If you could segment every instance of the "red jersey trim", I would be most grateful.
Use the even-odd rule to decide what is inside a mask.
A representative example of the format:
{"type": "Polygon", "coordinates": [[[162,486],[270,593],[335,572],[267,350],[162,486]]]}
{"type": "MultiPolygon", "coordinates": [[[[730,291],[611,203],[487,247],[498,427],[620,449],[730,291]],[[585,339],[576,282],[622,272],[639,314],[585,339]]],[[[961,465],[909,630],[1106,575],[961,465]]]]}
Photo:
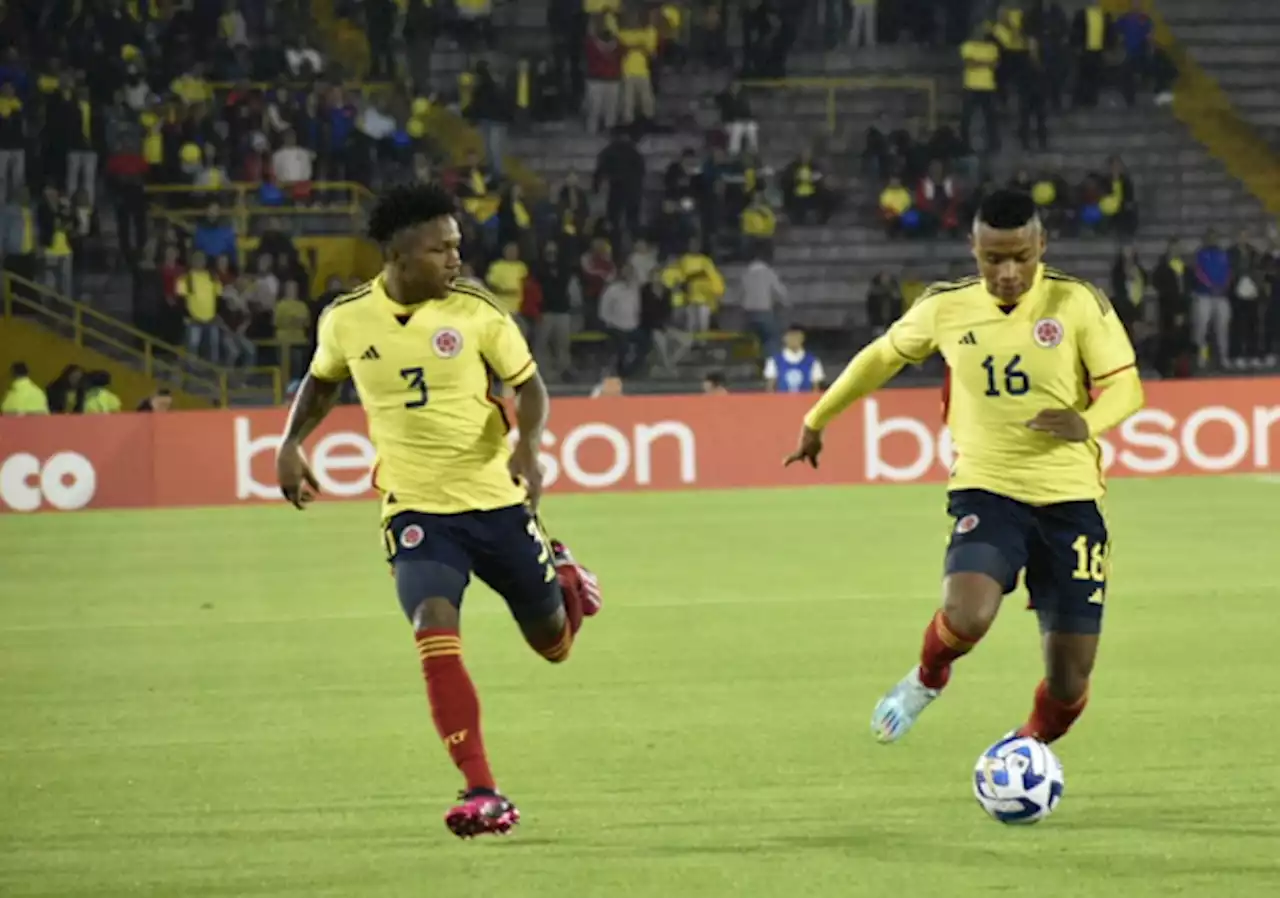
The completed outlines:
{"type": "Polygon", "coordinates": [[[1091,378],[1093,383],[1097,383],[1101,381],[1114,376],[1125,371],[1136,368],[1136,362],[1135,362],[1101,375],[1091,378]]]}

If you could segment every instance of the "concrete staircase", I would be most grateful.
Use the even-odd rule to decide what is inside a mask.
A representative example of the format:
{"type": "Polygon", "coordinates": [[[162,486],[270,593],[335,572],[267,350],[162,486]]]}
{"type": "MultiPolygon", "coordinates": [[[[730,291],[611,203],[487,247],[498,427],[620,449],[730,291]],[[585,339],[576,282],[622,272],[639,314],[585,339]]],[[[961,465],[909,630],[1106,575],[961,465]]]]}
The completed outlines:
{"type": "MultiPolygon", "coordinates": [[[[839,327],[858,320],[866,285],[878,270],[907,271],[924,280],[944,277],[953,262],[968,263],[964,241],[890,241],[874,220],[880,184],[857,176],[855,160],[862,148],[863,135],[878,111],[885,110],[896,125],[925,114],[924,94],[896,89],[837,90],[835,97],[837,134],[829,135],[827,93],[817,89],[752,89],[753,108],[761,125],[762,156],[776,169],[784,167],[801,147],[825,136],[835,150],[828,167],[849,174],[846,209],[827,227],[781,227],[775,261],[798,301],[804,321],[814,327],[839,327]]],[[[1260,203],[1197,142],[1168,110],[1157,108],[1145,97],[1135,109],[1122,108],[1117,97],[1107,97],[1100,109],[1067,112],[1050,122],[1051,153],[1022,153],[1009,120],[1004,124],[1005,150],[989,161],[996,180],[1005,180],[1019,168],[1058,167],[1073,184],[1090,171],[1104,170],[1107,157],[1116,153],[1125,160],[1139,192],[1142,226],[1136,243],[1142,258],[1152,263],[1172,236],[1195,240],[1210,226],[1231,235],[1243,227],[1260,228],[1268,219],[1260,203]]],[[[936,79],[938,117],[954,120],[960,105],[958,65],[946,54],[900,45],[857,54],[795,54],[791,66],[794,75],[856,78],[920,74],[936,79]]],[[[647,159],[649,191],[657,193],[665,167],[687,146],[701,148],[705,130],[717,124],[717,116],[702,105],[703,99],[724,87],[725,75],[692,73],[667,76],[659,102],[660,117],[682,121],[681,133],[647,136],[641,145],[647,159]]],[[[577,122],[545,126],[515,139],[513,149],[554,184],[571,171],[589,175],[606,138],[586,134],[577,122]]],[[[1050,252],[1054,263],[1106,287],[1116,247],[1110,238],[1056,239],[1050,252]]],[[[733,285],[737,269],[729,265],[725,274],[733,285]]]]}
{"type": "MultiPolygon", "coordinates": [[[[1017,145],[1012,120],[1004,123],[1004,152],[988,160],[997,181],[1007,180],[1021,166],[1034,173],[1047,165],[1061,170],[1071,183],[1079,182],[1087,172],[1104,170],[1107,157],[1115,153],[1125,160],[1138,190],[1142,224],[1136,244],[1143,259],[1153,263],[1170,237],[1197,238],[1209,227],[1228,233],[1267,222],[1263,207],[1166,111],[1147,102],[1134,109],[1105,105],[1119,100],[1109,96],[1100,109],[1067,112],[1050,122],[1051,153],[1025,153],[1017,145]]],[[[888,241],[872,218],[880,184],[858,179],[850,187],[851,210],[831,227],[795,229],[779,243],[777,257],[781,270],[806,305],[810,324],[831,326],[859,317],[856,308],[870,278],[879,270],[907,269],[924,281],[944,276],[952,262],[968,263],[968,250],[963,241],[888,241]]],[[[1054,263],[1107,288],[1116,246],[1110,238],[1055,239],[1050,254],[1054,263]]],[[[775,118],[761,128],[764,133],[783,136],[779,143],[792,144],[822,129],[825,113],[821,101],[799,98],[771,111],[775,118]]],[[[846,94],[837,98],[840,126],[857,135],[854,151],[860,151],[862,135],[881,99],[874,94],[846,94]]],[[[939,109],[944,119],[959,108],[959,73],[946,62],[931,68],[940,85],[939,109]]],[[[857,72],[857,64],[827,58],[824,72],[857,72]]],[[[905,62],[918,51],[902,49],[894,59],[905,62]]]]}
{"type": "Polygon", "coordinates": [[[1157,6],[1175,36],[1199,64],[1218,82],[1242,117],[1256,128],[1273,147],[1280,150],[1280,86],[1277,82],[1280,60],[1280,4],[1271,0],[1159,0],[1157,6]]]}

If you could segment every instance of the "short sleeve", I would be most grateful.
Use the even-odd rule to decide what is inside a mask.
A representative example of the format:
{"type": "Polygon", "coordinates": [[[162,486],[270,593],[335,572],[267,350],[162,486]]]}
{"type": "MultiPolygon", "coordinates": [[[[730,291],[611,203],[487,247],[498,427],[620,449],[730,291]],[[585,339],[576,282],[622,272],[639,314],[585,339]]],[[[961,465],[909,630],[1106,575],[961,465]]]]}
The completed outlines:
{"type": "Polygon", "coordinates": [[[1091,295],[1084,297],[1082,303],[1080,347],[1081,358],[1092,382],[1098,383],[1114,375],[1136,366],[1136,355],[1128,334],[1109,300],[1094,287],[1082,287],[1091,295]]]}
{"type": "Polygon", "coordinates": [[[316,379],[333,382],[342,381],[350,375],[346,359],[337,336],[337,327],[336,316],[331,312],[321,315],[317,337],[317,347],[310,366],[310,372],[316,379]]]}
{"type": "Polygon", "coordinates": [[[514,319],[508,315],[501,315],[487,330],[481,351],[487,363],[505,384],[514,388],[520,386],[532,378],[538,369],[526,341],[514,319]]]}
{"type": "Polygon", "coordinates": [[[765,363],[763,375],[766,380],[775,381],[778,377],[777,363],[771,355],[765,363]]]}
{"type": "Polygon", "coordinates": [[[909,364],[919,364],[932,355],[937,349],[935,322],[938,297],[927,292],[898,320],[891,325],[886,334],[886,338],[893,351],[909,364]]]}
{"type": "Polygon", "coordinates": [[[820,360],[814,357],[811,368],[810,375],[811,380],[816,384],[820,384],[825,382],[825,370],[820,360]]]}

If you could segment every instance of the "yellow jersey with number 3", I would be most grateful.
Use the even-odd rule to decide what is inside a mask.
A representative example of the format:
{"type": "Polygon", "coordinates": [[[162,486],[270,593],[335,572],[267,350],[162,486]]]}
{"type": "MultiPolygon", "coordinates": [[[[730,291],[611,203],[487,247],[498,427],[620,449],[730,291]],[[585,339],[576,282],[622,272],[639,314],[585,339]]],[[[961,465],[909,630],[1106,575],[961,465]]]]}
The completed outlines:
{"type": "Polygon", "coordinates": [[[1026,424],[1042,410],[1067,408],[1083,412],[1090,404],[1090,387],[1136,365],[1133,345],[1108,299],[1090,284],[1041,265],[1030,290],[1007,313],[979,278],[936,284],[886,333],[891,346],[903,359],[916,364],[938,351],[949,367],[944,393],[944,412],[956,453],[948,488],[985,490],[1035,505],[1100,498],[1105,490],[1098,442],[1070,442],[1028,429],[1026,424]]]}
{"type": "Polygon", "coordinates": [[[387,297],[381,276],[349,294],[338,298],[321,316],[310,373],[319,380],[336,381],[352,376],[368,421],[369,435],[377,454],[372,483],[383,495],[383,520],[405,510],[442,514],[489,510],[523,503],[527,494],[510,476],[506,418],[493,390],[495,378],[515,388],[532,379],[537,369],[525,339],[512,318],[500,309],[487,289],[472,281],[457,281],[447,298],[403,307],[387,297]]]}

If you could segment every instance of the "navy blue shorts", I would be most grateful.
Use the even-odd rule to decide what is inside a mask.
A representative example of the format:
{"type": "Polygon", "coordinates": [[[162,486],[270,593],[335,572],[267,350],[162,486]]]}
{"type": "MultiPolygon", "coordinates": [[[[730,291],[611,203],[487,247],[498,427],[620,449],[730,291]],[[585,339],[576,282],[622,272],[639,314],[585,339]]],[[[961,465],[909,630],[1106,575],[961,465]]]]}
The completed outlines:
{"type": "Polygon", "coordinates": [[[983,490],[965,489],[949,493],[948,514],[955,520],[945,563],[945,573],[977,572],[989,575],[1001,583],[1006,595],[1014,590],[1023,571],[1032,609],[1036,611],[1043,631],[1094,634],[1100,632],[1109,571],[1109,532],[1096,501],[1073,501],[1035,506],[983,490]]]}
{"type": "Polygon", "coordinates": [[[561,606],[562,600],[549,546],[538,524],[525,505],[518,505],[493,510],[448,514],[405,511],[393,517],[385,527],[385,541],[403,611],[411,620],[417,607],[427,598],[445,598],[459,608],[472,573],[503,597],[517,622],[537,622],[550,616],[561,606]]]}

